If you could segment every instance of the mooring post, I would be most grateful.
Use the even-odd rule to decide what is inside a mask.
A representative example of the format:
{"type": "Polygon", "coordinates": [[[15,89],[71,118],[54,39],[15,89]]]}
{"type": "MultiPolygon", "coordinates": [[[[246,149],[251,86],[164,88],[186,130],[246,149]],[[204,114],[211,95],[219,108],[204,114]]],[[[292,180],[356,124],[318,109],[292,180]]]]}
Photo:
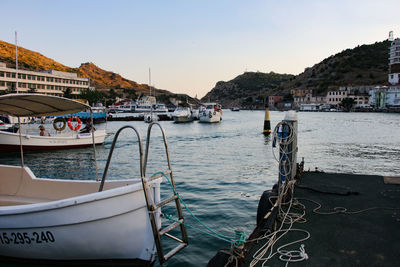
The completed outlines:
{"type": "Polygon", "coordinates": [[[265,112],[264,127],[263,134],[268,135],[271,133],[270,116],[269,108],[267,104],[265,112]]]}
{"type": "Polygon", "coordinates": [[[298,122],[296,113],[294,111],[290,111],[286,113],[284,120],[280,124],[277,129],[277,133],[279,140],[279,175],[278,184],[280,188],[288,180],[292,180],[296,176],[297,162],[297,127],[298,122]]]}
{"type": "Polygon", "coordinates": [[[297,115],[295,111],[288,111],[285,116],[284,121],[285,121],[291,126],[290,128],[291,142],[288,143],[288,158],[290,165],[291,163],[290,170],[290,174],[289,178],[292,180],[296,176],[297,166],[297,138],[298,120],[297,115]]]}

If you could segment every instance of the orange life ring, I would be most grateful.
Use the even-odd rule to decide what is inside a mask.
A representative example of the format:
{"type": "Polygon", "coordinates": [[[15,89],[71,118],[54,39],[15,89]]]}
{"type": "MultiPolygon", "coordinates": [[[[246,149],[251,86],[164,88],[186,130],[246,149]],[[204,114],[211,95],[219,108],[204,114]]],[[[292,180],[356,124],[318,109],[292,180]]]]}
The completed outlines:
{"type": "Polygon", "coordinates": [[[70,117],[68,120],[68,126],[71,130],[76,131],[78,131],[80,129],[81,125],[81,121],[79,117],[70,117]],[[76,121],[77,123],[78,124],[74,127],[72,124],[73,121],[76,121]]]}

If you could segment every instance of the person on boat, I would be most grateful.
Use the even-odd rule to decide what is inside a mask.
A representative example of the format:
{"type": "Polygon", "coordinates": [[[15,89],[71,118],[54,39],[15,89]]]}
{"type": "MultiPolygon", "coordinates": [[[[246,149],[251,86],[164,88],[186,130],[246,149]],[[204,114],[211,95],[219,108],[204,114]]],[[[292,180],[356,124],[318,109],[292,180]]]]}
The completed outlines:
{"type": "Polygon", "coordinates": [[[39,126],[40,132],[40,136],[50,136],[50,134],[46,129],[45,131],[45,127],[42,125],[39,126]]]}
{"type": "Polygon", "coordinates": [[[96,130],[93,126],[91,119],[92,118],[88,118],[88,119],[84,128],[80,130],[79,134],[80,133],[89,133],[92,131],[92,127],[94,132],[96,130]]]}

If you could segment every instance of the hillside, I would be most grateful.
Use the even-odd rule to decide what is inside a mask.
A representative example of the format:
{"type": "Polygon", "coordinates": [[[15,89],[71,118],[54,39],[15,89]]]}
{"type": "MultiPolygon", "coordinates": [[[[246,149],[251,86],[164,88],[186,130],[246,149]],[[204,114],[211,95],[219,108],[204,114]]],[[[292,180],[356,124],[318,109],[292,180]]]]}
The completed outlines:
{"type": "MultiPolygon", "coordinates": [[[[99,89],[103,89],[107,90],[112,89],[134,89],[137,94],[150,92],[147,84],[139,84],[133,81],[124,78],[120,75],[110,71],[106,71],[91,63],[84,63],[78,68],[72,68],[61,64],[36,52],[26,49],[22,47],[18,47],[18,64],[20,69],[30,70],[34,71],[47,70],[51,69],[61,71],[77,73],[81,77],[85,77],[90,78],[91,85],[99,89]]],[[[8,67],[15,68],[15,45],[2,41],[0,41],[0,61],[6,63],[8,67]]],[[[164,90],[156,89],[156,94],[172,94],[171,92],[164,90]]]]}
{"type": "Polygon", "coordinates": [[[352,49],[347,49],[341,52],[327,58],[312,67],[307,69],[290,81],[281,85],[286,91],[294,88],[311,88],[316,89],[318,95],[325,94],[329,87],[336,88],[340,86],[355,85],[365,85],[386,84],[388,77],[388,57],[390,41],[383,41],[368,45],[362,45],[352,49]]]}
{"type": "Polygon", "coordinates": [[[220,81],[216,85],[201,101],[207,101],[211,100],[221,102],[225,107],[238,106],[249,106],[260,105],[261,100],[270,95],[278,94],[281,95],[287,95],[291,89],[314,89],[317,95],[324,95],[329,89],[336,89],[340,86],[357,85],[365,85],[386,84],[388,71],[388,54],[390,43],[389,41],[383,41],[368,45],[362,45],[352,49],[348,49],[336,54],[309,68],[297,76],[286,74],[252,72],[248,72],[238,76],[232,80],[226,82],[220,81]]]}
{"type": "Polygon", "coordinates": [[[83,63],[77,70],[78,76],[86,77],[90,78],[93,86],[99,89],[121,88],[134,89],[148,91],[148,85],[142,85],[124,78],[120,75],[110,71],[106,71],[100,68],[92,63],[83,63]]]}
{"type": "Polygon", "coordinates": [[[226,82],[222,81],[217,82],[216,86],[200,100],[204,102],[211,101],[216,101],[220,103],[225,107],[238,106],[244,106],[250,103],[250,99],[254,100],[258,98],[262,100],[264,95],[269,95],[271,91],[278,90],[280,85],[284,82],[288,81],[294,77],[294,75],[286,74],[279,74],[272,72],[268,73],[256,72],[246,72],[243,74],[238,76],[232,80],[226,82]]]}
{"type": "MultiPolygon", "coordinates": [[[[18,47],[18,63],[20,69],[30,70],[34,71],[47,70],[51,69],[56,70],[68,72],[77,72],[77,70],[63,65],[51,59],[46,57],[39,53],[26,49],[22,47],[18,47]]],[[[11,44],[0,40],[0,61],[5,62],[9,68],[15,68],[15,45],[11,44]]]]}

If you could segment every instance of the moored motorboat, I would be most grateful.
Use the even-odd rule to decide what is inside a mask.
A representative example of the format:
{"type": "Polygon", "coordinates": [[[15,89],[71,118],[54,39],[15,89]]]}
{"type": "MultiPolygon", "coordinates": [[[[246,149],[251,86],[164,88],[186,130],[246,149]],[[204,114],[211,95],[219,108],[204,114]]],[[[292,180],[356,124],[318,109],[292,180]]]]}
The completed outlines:
{"type": "MultiPolygon", "coordinates": [[[[71,131],[67,133],[57,133],[53,135],[49,136],[44,136],[28,134],[21,134],[21,135],[17,132],[0,131],[0,153],[4,152],[19,151],[20,149],[20,136],[23,149],[26,151],[37,151],[48,150],[65,149],[89,147],[93,145],[92,133],[83,133],[75,132],[71,131]]],[[[106,134],[106,130],[97,130],[94,132],[94,136],[95,144],[98,145],[103,144],[106,134]]]]}
{"type": "MultiPolygon", "coordinates": [[[[20,126],[18,131],[0,131],[0,152],[20,151],[20,145],[25,151],[32,150],[38,151],[43,150],[66,149],[88,147],[94,144],[98,145],[103,143],[106,135],[106,130],[83,131],[79,131],[82,123],[78,117],[69,117],[68,122],[63,118],[56,118],[53,122],[53,126],[57,131],[51,135],[47,134],[40,136],[36,126],[35,131],[24,131],[20,126]],[[70,130],[65,130],[68,123],[70,130]]],[[[41,113],[34,117],[45,117],[49,115],[47,111],[51,110],[55,114],[62,113],[63,109],[53,111],[51,108],[54,103],[58,104],[66,102],[64,98],[53,98],[38,94],[11,94],[9,95],[0,96],[0,113],[7,112],[14,112],[9,110],[11,106],[23,114],[31,114],[28,111],[34,108],[42,108],[41,113]],[[26,112],[21,111],[26,109],[26,112]]],[[[91,108],[84,104],[80,107],[77,103],[76,106],[82,109],[91,108]]]]}
{"type": "Polygon", "coordinates": [[[214,103],[202,103],[200,108],[199,111],[199,122],[215,123],[220,122],[222,119],[222,109],[220,104],[214,103]]]}
{"type": "Polygon", "coordinates": [[[174,122],[179,123],[192,122],[194,119],[193,112],[191,108],[192,107],[179,107],[175,109],[176,110],[172,113],[172,117],[174,121],[174,122]]]}

